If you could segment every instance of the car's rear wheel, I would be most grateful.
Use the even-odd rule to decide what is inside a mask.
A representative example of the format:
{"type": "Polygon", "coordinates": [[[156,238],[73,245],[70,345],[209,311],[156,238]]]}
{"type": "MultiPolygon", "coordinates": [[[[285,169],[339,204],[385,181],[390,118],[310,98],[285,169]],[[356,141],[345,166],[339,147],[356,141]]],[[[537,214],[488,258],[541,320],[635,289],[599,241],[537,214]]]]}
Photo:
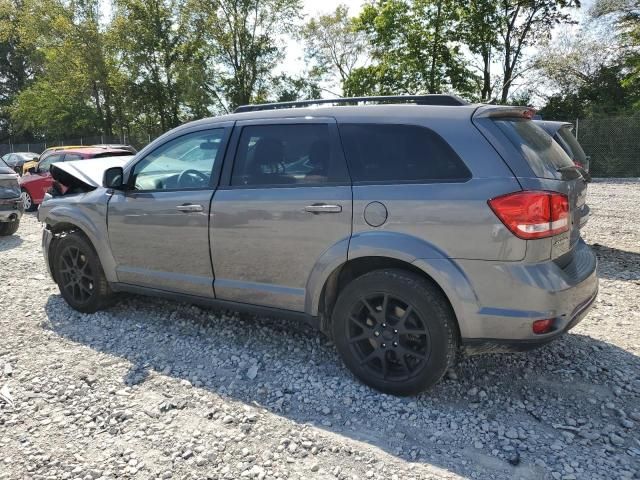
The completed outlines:
{"type": "Polygon", "coordinates": [[[93,247],[83,234],[76,232],[72,232],[61,238],[56,245],[53,266],[53,273],[62,295],[68,304],[74,309],[84,313],[93,313],[108,306],[112,297],[112,293],[101,266],[99,258],[93,247]]]}
{"type": "Polygon", "coordinates": [[[33,211],[38,207],[34,204],[33,199],[29,193],[26,189],[22,189],[21,194],[21,196],[23,203],[25,211],[33,211]]]}
{"type": "Polygon", "coordinates": [[[407,271],[391,269],[374,271],[357,278],[348,284],[339,296],[332,317],[332,333],[338,350],[348,368],[364,383],[383,392],[398,395],[414,395],[430,387],[441,379],[448,367],[454,363],[457,346],[457,334],[454,315],[446,299],[438,288],[422,277],[407,271]]]}
{"type": "Polygon", "coordinates": [[[6,222],[0,222],[0,236],[9,236],[14,234],[18,230],[20,223],[19,219],[14,221],[6,222]]]}

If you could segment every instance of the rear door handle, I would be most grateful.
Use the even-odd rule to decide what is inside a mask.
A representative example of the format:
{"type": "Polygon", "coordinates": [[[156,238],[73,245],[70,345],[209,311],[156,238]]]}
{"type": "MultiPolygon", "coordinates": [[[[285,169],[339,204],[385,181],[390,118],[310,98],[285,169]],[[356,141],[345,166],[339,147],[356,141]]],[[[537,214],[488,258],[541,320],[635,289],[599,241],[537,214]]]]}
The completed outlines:
{"type": "Polygon", "coordinates": [[[202,205],[196,204],[182,204],[184,205],[179,205],[175,208],[179,211],[187,213],[194,212],[203,212],[204,208],[202,205]]]}
{"type": "Polygon", "coordinates": [[[305,207],[305,211],[311,213],[338,213],[342,212],[342,205],[324,204],[316,204],[310,205],[305,207]]]}

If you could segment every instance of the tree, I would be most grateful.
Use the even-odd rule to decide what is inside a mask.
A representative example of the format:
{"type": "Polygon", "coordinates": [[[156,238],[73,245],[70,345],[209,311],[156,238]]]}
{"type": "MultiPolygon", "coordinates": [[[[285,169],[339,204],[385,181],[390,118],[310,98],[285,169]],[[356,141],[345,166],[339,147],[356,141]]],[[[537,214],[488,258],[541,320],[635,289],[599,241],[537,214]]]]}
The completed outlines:
{"type": "Polygon", "coordinates": [[[311,19],[304,27],[300,35],[305,44],[305,54],[308,61],[314,64],[312,71],[312,76],[324,80],[332,80],[337,76],[344,92],[345,83],[355,68],[364,62],[366,44],[363,32],[356,30],[353,19],[349,15],[348,8],[344,5],[339,5],[334,12],[311,19]]]}
{"type": "Polygon", "coordinates": [[[552,29],[558,24],[572,22],[572,18],[566,9],[573,7],[580,7],[580,0],[500,0],[497,11],[498,19],[497,29],[499,34],[500,48],[502,56],[502,86],[500,99],[502,103],[506,103],[515,81],[523,74],[522,64],[525,48],[538,44],[541,40],[550,38],[552,29]]]}
{"type": "Polygon", "coordinates": [[[617,29],[617,36],[622,47],[623,63],[628,70],[624,82],[626,86],[635,89],[640,97],[640,0],[597,0],[592,7],[590,13],[592,17],[600,19],[612,19],[614,25],[617,29]]]}
{"type": "Polygon", "coordinates": [[[495,26],[498,21],[497,3],[492,0],[471,0],[463,3],[461,7],[462,17],[462,26],[464,34],[463,38],[472,54],[480,57],[480,65],[478,69],[481,73],[481,80],[480,101],[488,101],[492,98],[494,86],[491,69],[494,60],[493,53],[498,47],[498,34],[495,26]]]}
{"type": "Polygon", "coordinates": [[[60,0],[24,0],[17,23],[21,41],[25,48],[39,53],[42,59],[42,71],[14,101],[11,109],[13,119],[18,130],[31,130],[35,133],[45,134],[53,132],[57,135],[63,135],[69,123],[84,133],[102,132],[111,135],[113,126],[108,61],[103,42],[103,33],[99,26],[99,5],[97,0],[90,0],[79,2],[64,2],[60,0]]]}
{"type": "Polygon", "coordinates": [[[273,71],[278,62],[284,57],[284,47],[280,45],[279,40],[282,34],[291,32],[296,22],[300,18],[301,6],[300,0],[193,0],[195,8],[202,23],[199,27],[203,31],[205,40],[211,48],[208,61],[220,79],[222,91],[226,97],[225,108],[229,109],[266,97],[273,80],[273,71]]]}
{"type": "Polygon", "coordinates": [[[471,93],[476,87],[460,48],[459,22],[457,0],[380,0],[365,5],[357,21],[358,29],[366,33],[371,51],[372,65],[354,70],[346,83],[347,89],[356,94],[384,94],[425,92],[437,94],[451,89],[461,93],[471,93]]]}
{"type": "Polygon", "coordinates": [[[288,102],[302,100],[309,100],[316,99],[321,97],[321,89],[315,81],[302,76],[296,77],[282,74],[274,79],[273,86],[275,97],[273,101],[278,102],[288,102]]]}
{"type": "Polygon", "coordinates": [[[199,89],[210,73],[206,69],[202,48],[204,40],[202,30],[191,26],[191,4],[184,0],[115,0],[115,15],[110,34],[111,40],[116,47],[120,69],[126,71],[127,82],[125,95],[130,99],[131,105],[147,127],[163,131],[175,127],[183,121],[201,115],[208,110],[213,100],[199,89]],[[187,105],[187,99],[191,100],[191,109],[187,105]]]}
{"type": "Polygon", "coordinates": [[[40,53],[31,49],[23,42],[20,27],[23,16],[24,0],[0,0],[0,140],[10,131],[10,107],[20,92],[29,86],[42,70],[42,57],[40,53]]]}

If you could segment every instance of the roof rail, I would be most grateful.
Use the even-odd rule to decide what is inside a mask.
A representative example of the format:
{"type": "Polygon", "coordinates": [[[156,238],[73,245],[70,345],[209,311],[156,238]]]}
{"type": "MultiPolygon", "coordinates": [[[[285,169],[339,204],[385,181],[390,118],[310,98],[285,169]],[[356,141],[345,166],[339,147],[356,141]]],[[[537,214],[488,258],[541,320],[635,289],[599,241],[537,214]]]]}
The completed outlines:
{"type": "Polygon", "coordinates": [[[246,105],[240,106],[235,109],[234,113],[238,113],[291,108],[296,108],[317,105],[329,104],[336,105],[343,105],[365,103],[389,103],[393,104],[404,103],[413,103],[419,105],[438,105],[453,106],[466,105],[469,103],[455,95],[441,94],[431,94],[427,95],[408,95],[386,96],[354,97],[327,99],[320,99],[300,101],[246,105]]]}

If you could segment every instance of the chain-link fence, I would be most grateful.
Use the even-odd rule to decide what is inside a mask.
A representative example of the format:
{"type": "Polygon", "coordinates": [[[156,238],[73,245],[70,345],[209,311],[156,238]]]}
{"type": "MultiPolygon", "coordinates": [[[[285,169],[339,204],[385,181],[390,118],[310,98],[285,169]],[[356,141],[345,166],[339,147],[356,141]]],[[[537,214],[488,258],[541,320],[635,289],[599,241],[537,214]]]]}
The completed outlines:
{"type": "Polygon", "coordinates": [[[593,177],[640,177],[640,113],[634,115],[609,117],[595,117],[576,120],[574,131],[585,152],[590,158],[590,172],[593,177]]]}
{"type": "Polygon", "coordinates": [[[49,147],[66,146],[83,146],[103,144],[121,144],[130,145],[139,150],[149,143],[159,135],[159,133],[145,133],[132,136],[123,135],[117,136],[108,136],[102,135],[72,138],[68,139],[46,140],[29,142],[11,143],[0,143],[0,156],[14,152],[27,152],[40,153],[49,147]]]}
{"type": "MultiPolygon", "coordinates": [[[[590,173],[595,177],[640,177],[640,113],[627,116],[599,117],[576,119],[574,123],[574,132],[586,153],[590,158],[590,173]]],[[[161,132],[155,133],[145,133],[134,135],[80,137],[72,139],[57,140],[23,143],[0,143],[0,156],[10,152],[29,152],[40,153],[50,146],[70,146],[104,144],[129,144],[139,150],[158,136],[161,132]]]]}

